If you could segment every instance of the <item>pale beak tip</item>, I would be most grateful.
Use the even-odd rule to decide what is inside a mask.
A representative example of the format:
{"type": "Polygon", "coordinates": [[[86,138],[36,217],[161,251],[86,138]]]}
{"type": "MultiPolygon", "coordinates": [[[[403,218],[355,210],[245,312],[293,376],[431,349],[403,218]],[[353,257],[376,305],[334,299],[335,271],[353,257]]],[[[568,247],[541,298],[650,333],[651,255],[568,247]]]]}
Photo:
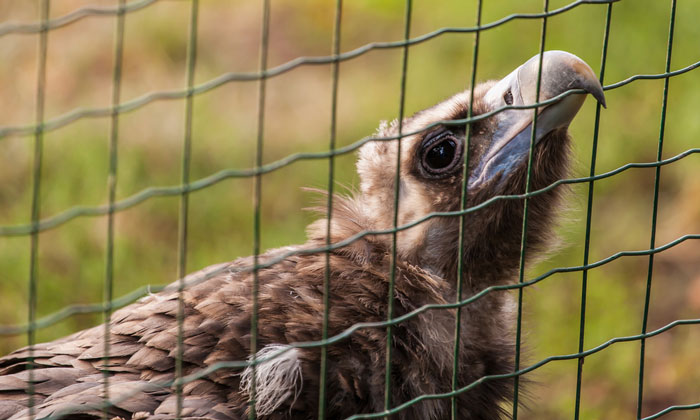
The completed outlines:
{"type": "Polygon", "coordinates": [[[597,101],[601,104],[603,108],[607,109],[605,97],[602,88],[594,90],[590,92],[597,101]]]}

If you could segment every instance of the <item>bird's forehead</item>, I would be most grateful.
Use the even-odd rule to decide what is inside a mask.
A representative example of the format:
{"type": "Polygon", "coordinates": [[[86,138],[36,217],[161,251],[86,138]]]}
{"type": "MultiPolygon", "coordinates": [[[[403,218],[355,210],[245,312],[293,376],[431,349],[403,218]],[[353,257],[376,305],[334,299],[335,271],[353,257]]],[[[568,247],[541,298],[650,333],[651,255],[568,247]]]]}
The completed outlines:
{"type": "Polygon", "coordinates": [[[470,91],[463,91],[453,96],[446,100],[415,114],[409,120],[410,132],[417,131],[443,121],[447,121],[465,118],[468,112],[470,96],[470,91]]]}
{"type": "Polygon", "coordinates": [[[403,131],[409,133],[419,132],[416,138],[421,138],[433,126],[443,121],[463,120],[469,116],[470,106],[470,102],[472,98],[474,102],[471,106],[472,115],[477,115],[485,112],[483,98],[484,94],[498,82],[495,81],[488,81],[475,86],[473,96],[470,90],[466,90],[458,93],[447,99],[433,106],[415,114],[405,122],[403,131]]]}
{"type": "MultiPolygon", "coordinates": [[[[467,119],[469,113],[471,97],[473,97],[472,114],[477,115],[484,112],[482,96],[496,82],[490,81],[476,85],[473,96],[470,90],[462,91],[443,101],[433,106],[417,112],[411,116],[404,119],[400,129],[397,119],[390,123],[382,122],[374,136],[381,138],[397,138],[401,130],[401,167],[403,171],[408,172],[412,165],[412,160],[416,154],[416,148],[419,147],[426,135],[439,126],[441,122],[467,119]]],[[[362,176],[371,167],[383,166],[396,157],[397,148],[390,146],[395,142],[371,141],[361,147],[359,153],[358,167],[362,176]]],[[[465,126],[453,125],[454,130],[463,131],[465,126]]]]}
{"type": "MultiPolygon", "coordinates": [[[[468,90],[457,94],[446,100],[431,107],[418,112],[404,120],[401,129],[401,133],[408,134],[401,137],[402,147],[402,161],[410,160],[414,154],[415,148],[419,146],[424,137],[442,122],[465,118],[468,112],[470,95],[468,90]]],[[[385,130],[384,135],[386,137],[399,135],[399,129],[398,124],[392,124],[389,130],[385,130]]]]}

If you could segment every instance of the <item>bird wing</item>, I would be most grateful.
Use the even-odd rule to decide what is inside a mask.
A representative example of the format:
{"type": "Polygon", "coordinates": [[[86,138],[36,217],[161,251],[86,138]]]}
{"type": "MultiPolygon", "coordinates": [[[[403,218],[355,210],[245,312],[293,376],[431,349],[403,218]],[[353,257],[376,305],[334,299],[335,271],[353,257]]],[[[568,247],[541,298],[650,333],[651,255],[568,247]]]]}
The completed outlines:
{"type": "MultiPolygon", "coordinates": [[[[175,362],[178,350],[178,295],[176,282],[167,287],[164,292],[150,295],[114,313],[110,321],[109,359],[104,359],[107,354],[104,342],[105,326],[101,325],[52,342],[34,345],[31,353],[29,348],[20,349],[0,359],[0,420],[28,417],[31,397],[36,419],[63,413],[79,413],[85,416],[99,418],[103,416],[102,405],[105,397],[104,372],[108,372],[108,396],[112,404],[107,410],[108,415],[130,418],[134,413],[143,412],[170,417],[176,414],[176,400],[169,383],[175,376],[175,362]],[[30,383],[33,383],[33,396],[29,396],[30,383]],[[26,369],[31,362],[34,367],[31,371],[26,369]]],[[[185,323],[183,327],[183,374],[189,374],[205,366],[205,358],[215,352],[223,325],[215,319],[209,319],[196,309],[192,297],[207,301],[205,295],[214,292],[230,279],[229,267],[235,267],[235,263],[208,267],[187,277],[184,281],[191,283],[217,272],[222,272],[194,286],[185,299],[185,323]]],[[[232,418],[233,413],[225,404],[228,386],[234,385],[230,375],[213,375],[190,382],[183,386],[182,394],[186,397],[182,410],[182,417],[232,418]]],[[[228,360],[245,359],[246,353],[233,356],[229,350],[226,355],[228,360]]]]}

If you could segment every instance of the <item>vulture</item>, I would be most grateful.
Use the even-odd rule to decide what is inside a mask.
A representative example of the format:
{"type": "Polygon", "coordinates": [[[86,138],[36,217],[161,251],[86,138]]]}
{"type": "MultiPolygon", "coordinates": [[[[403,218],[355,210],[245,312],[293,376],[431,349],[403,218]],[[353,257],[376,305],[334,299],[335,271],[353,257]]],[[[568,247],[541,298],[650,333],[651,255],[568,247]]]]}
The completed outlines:
{"type": "MultiPolygon", "coordinates": [[[[358,151],[359,188],[348,196],[335,196],[331,213],[309,225],[305,244],[267,251],[257,259],[263,267],[253,273],[251,256],[211,267],[187,277],[182,296],[183,324],[178,326],[178,283],[112,313],[108,337],[103,324],[54,341],[24,348],[0,358],[0,418],[135,419],[246,419],[252,411],[258,419],[317,419],[321,383],[326,388],[326,419],[343,419],[358,413],[380,413],[384,410],[387,327],[362,327],[327,346],[327,371],[322,383],[320,347],[305,347],[298,344],[322,339],[324,316],[324,285],[327,257],[329,262],[328,337],[336,336],[361,322],[383,322],[390,316],[390,298],[395,318],[427,305],[456,303],[458,282],[462,282],[462,298],[472,296],[489,287],[515,283],[519,269],[524,208],[522,199],[498,199],[463,218],[441,214],[411,225],[429,214],[460,211],[464,177],[466,173],[466,206],[475,206],[497,195],[524,194],[532,145],[530,190],[541,189],[566,176],[571,154],[568,127],[589,93],[604,105],[603,89],[591,68],[575,55],[561,51],[549,51],[532,58],[499,81],[484,82],[431,107],[398,122],[380,124],[376,136],[390,139],[367,141],[358,151]],[[503,107],[536,104],[538,84],[540,103],[573,89],[577,91],[539,107],[535,123],[533,108],[503,107]],[[178,371],[191,377],[181,387],[180,403],[173,382],[178,371]],[[331,243],[345,242],[329,252],[312,250],[326,246],[328,225],[331,243]],[[474,116],[485,115],[468,125],[448,122],[467,118],[471,106],[474,116]],[[225,362],[252,360],[261,359],[255,368],[225,362]],[[253,347],[251,318],[257,312],[257,338],[253,347]],[[380,232],[392,229],[397,221],[400,226],[411,224],[394,235],[380,232]],[[462,255],[458,255],[459,233],[463,232],[462,255]],[[109,358],[105,358],[105,339],[109,345],[109,358]],[[392,267],[394,271],[394,288],[390,289],[392,267]],[[399,209],[394,215],[395,192],[399,209]],[[458,273],[459,256],[464,260],[458,273]]],[[[453,307],[425,310],[392,326],[389,402],[393,408],[423,395],[451,392],[457,309],[453,307]]],[[[494,290],[461,307],[457,383],[460,388],[486,377],[514,372],[515,345],[514,316],[517,307],[508,292],[494,290]]],[[[456,397],[457,419],[498,419],[507,417],[507,405],[513,394],[513,379],[487,378],[456,397]]],[[[558,187],[530,198],[525,255],[532,258],[547,248],[561,191],[558,187]]],[[[451,398],[421,399],[391,416],[398,419],[445,419],[451,415],[451,398]]]]}

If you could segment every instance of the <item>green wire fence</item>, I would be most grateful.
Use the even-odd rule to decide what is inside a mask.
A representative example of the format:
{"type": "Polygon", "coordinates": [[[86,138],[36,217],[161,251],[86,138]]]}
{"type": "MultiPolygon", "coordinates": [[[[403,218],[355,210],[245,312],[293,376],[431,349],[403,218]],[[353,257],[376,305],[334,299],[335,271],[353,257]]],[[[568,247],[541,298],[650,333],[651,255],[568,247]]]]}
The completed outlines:
{"type": "MultiPolygon", "coordinates": [[[[182,409],[182,386],[221,369],[254,368],[290,349],[257,359],[258,271],[295,254],[326,253],[322,340],[292,344],[297,348],[321,348],[321,364],[318,418],[325,418],[328,400],[325,384],[328,367],[327,347],[365,328],[387,328],[387,343],[384,411],[373,413],[358,413],[350,419],[387,417],[425,399],[451,398],[452,418],[457,418],[457,396],[490,379],[513,378],[516,393],[511,410],[513,419],[519,417],[520,377],[554,361],[577,360],[574,417],[581,418],[584,358],[598,353],[619,342],[639,342],[639,371],[636,418],[655,419],[674,411],[700,409],[700,403],[670,406],[643,418],[646,341],[677,327],[699,325],[700,319],[677,319],[650,332],[648,323],[655,255],[679,245],[700,240],[700,234],[688,233],[659,246],[656,238],[661,168],[700,153],[700,148],[691,148],[664,160],[663,153],[670,79],[700,68],[700,54],[691,65],[672,71],[671,64],[677,8],[677,0],[669,0],[670,16],[664,73],[634,75],[614,83],[604,84],[610,34],[615,0],[578,0],[550,11],[550,0],[544,0],[541,13],[514,13],[482,25],[483,0],[474,1],[476,21],[473,27],[445,27],[417,36],[412,35],[413,1],[405,0],[402,41],[374,42],[342,53],[343,1],[335,0],[331,55],[296,58],[278,66],[269,66],[271,0],[262,0],[258,72],[228,72],[198,85],[195,81],[200,9],[208,4],[191,0],[187,43],[185,87],[180,90],[157,91],[126,101],[121,100],[125,30],[125,24],[131,14],[155,4],[159,0],[119,1],[115,7],[86,6],[59,17],[50,18],[50,0],[40,0],[39,21],[27,23],[0,23],[0,38],[20,34],[38,34],[38,47],[35,119],[33,124],[0,126],[0,148],[8,137],[32,135],[34,139],[33,179],[30,224],[0,225],[0,237],[30,236],[28,322],[20,325],[0,325],[0,336],[26,334],[31,356],[37,332],[77,314],[103,313],[105,338],[110,336],[109,320],[112,312],[150,293],[174,287],[146,285],[124,296],[114,297],[115,215],[156,197],[179,197],[177,285],[179,300],[177,317],[179,325],[175,380],[161,384],[176,389],[178,416],[182,409]],[[473,35],[472,63],[466,88],[472,88],[480,78],[476,73],[483,51],[479,49],[481,33],[517,20],[540,20],[540,53],[546,49],[548,19],[579,7],[605,7],[605,22],[599,76],[607,92],[644,79],[662,79],[664,83],[656,160],[642,163],[628,163],[604,173],[595,173],[601,121],[601,104],[596,105],[589,176],[565,179],[539,190],[531,190],[529,182],[532,150],[528,164],[528,180],[525,194],[498,196],[471,208],[466,207],[467,184],[463,184],[460,210],[432,214],[403,226],[398,223],[398,161],[396,171],[393,229],[363,232],[338,243],[331,243],[331,214],[328,210],[326,244],[318,249],[295,249],[261,263],[261,216],[263,176],[303,160],[328,160],[327,209],[332,209],[337,157],[353,152],[369,141],[392,141],[415,133],[403,132],[402,122],[406,108],[406,91],[410,47],[436,39],[445,34],[473,35]],[[400,317],[393,317],[393,299],[387,302],[389,318],[384,322],[363,322],[335,336],[329,336],[330,252],[368,235],[393,234],[389,296],[393,296],[397,233],[436,217],[460,217],[460,231],[470,214],[501,200],[523,200],[524,211],[519,279],[515,284],[489,287],[465,299],[458,281],[457,301],[443,305],[427,305],[400,317]],[[187,277],[189,195],[231,178],[253,179],[253,265],[242,269],[253,272],[253,309],[251,321],[251,360],[222,362],[185,376],[182,364],[183,349],[184,289],[229,269],[223,266],[214,267],[199,277],[187,277]],[[460,316],[456,316],[452,392],[424,396],[396,405],[391,399],[392,327],[423,312],[451,308],[459,309],[497,290],[514,290],[518,295],[516,370],[510,374],[486,376],[461,388],[457,380],[460,316]],[[115,27],[111,101],[109,107],[77,109],[51,119],[45,118],[47,58],[51,32],[79,21],[103,16],[113,17],[115,27]],[[107,223],[103,302],[71,305],[41,318],[37,317],[37,291],[40,235],[80,217],[106,216],[107,223]],[[88,118],[110,118],[107,204],[99,206],[74,206],[47,217],[41,211],[44,134],[88,118]],[[320,153],[298,153],[264,164],[267,81],[299,67],[329,65],[331,74],[330,127],[328,150],[320,153]],[[117,199],[118,162],[120,115],[137,111],[151,103],[166,100],[185,100],[180,183],[172,186],[150,187],[122,199],[117,199]],[[254,168],[229,168],[198,179],[191,179],[194,98],[230,83],[257,81],[257,119],[254,168]],[[338,89],[341,64],[376,50],[400,50],[402,56],[398,102],[398,136],[387,138],[367,137],[338,148],[338,89]],[[591,238],[595,183],[635,168],[651,168],[655,170],[650,241],[648,249],[618,252],[591,263],[591,238]],[[587,187],[585,234],[582,265],[555,268],[528,280],[525,267],[529,199],[557,187],[580,184],[587,187]],[[550,356],[526,366],[521,358],[523,290],[556,274],[581,272],[581,287],[577,353],[550,356]],[[589,271],[619,259],[634,256],[649,257],[640,334],[616,337],[592,347],[585,340],[589,271]]],[[[532,109],[536,125],[536,107],[556,101],[577,91],[573,90],[531,106],[509,106],[474,117],[471,107],[465,119],[439,122],[432,125],[467,125],[508,109],[532,109]]],[[[119,402],[109,396],[109,376],[105,371],[103,411],[107,417],[108,407],[119,402]]],[[[255,418],[255,374],[252,375],[250,418],[255,418]]],[[[32,398],[32,372],[30,359],[28,395],[32,398]]],[[[681,4],[681,12],[698,13],[688,4],[681,4]]],[[[109,340],[105,339],[105,363],[109,361],[109,340]]],[[[70,411],[55,414],[54,418],[70,418],[70,411]]],[[[35,416],[30,399],[30,417],[35,416]]],[[[459,249],[462,256],[462,238],[460,234],[459,249]]]]}

